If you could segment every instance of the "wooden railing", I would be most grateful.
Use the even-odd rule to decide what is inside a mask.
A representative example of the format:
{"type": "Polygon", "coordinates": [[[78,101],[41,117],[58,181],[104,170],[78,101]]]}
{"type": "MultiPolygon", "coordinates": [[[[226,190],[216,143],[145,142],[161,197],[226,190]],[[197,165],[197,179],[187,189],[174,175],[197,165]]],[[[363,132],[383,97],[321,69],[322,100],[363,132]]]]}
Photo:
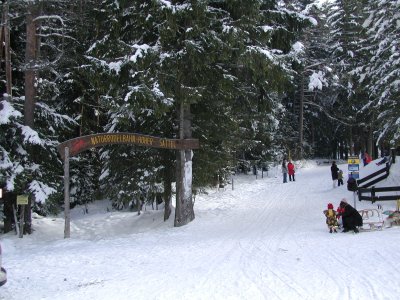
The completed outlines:
{"type": "Polygon", "coordinates": [[[400,195],[377,195],[377,193],[390,192],[400,192],[400,186],[388,187],[383,187],[377,188],[373,186],[374,187],[368,188],[359,188],[358,191],[358,195],[359,201],[365,200],[366,201],[370,201],[373,203],[377,201],[381,201],[396,200],[400,199],[400,195]],[[366,194],[371,194],[368,196],[364,194],[366,194]]]}
{"type": "Polygon", "coordinates": [[[390,168],[393,161],[392,156],[390,156],[388,161],[385,165],[385,167],[357,181],[358,188],[357,192],[359,201],[365,200],[366,201],[370,201],[373,203],[377,201],[398,200],[400,197],[400,195],[377,195],[377,193],[400,192],[400,186],[388,187],[374,187],[373,185],[385,179],[389,176],[390,168]]]}
{"type": "Polygon", "coordinates": [[[366,188],[372,186],[378,182],[383,180],[387,178],[389,175],[390,168],[392,163],[392,156],[390,156],[388,161],[385,165],[385,167],[361,179],[357,180],[357,184],[359,188],[366,188]]]}

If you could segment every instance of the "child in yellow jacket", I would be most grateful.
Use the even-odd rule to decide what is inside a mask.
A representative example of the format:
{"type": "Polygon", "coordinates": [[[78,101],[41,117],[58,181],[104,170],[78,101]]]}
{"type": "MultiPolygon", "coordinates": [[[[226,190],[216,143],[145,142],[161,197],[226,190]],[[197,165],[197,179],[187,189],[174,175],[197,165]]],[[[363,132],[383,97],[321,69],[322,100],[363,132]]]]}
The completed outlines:
{"type": "Polygon", "coordinates": [[[333,208],[333,206],[330,202],[327,207],[328,209],[323,211],[325,216],[326,216],[326,223],[329,229],[330,234],[331,233],[333,232],[337,233],[338,224],[337,219],[336,212],[333,208]]]}

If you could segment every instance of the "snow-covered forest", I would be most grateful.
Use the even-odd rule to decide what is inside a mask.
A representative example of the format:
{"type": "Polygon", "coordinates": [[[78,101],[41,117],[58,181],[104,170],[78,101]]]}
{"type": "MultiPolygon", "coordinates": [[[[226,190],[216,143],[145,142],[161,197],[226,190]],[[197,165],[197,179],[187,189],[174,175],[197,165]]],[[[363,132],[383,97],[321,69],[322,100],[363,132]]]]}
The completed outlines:
{"type": "MultiPolygon", "coordinates": [[[[293,0],[237,0],[189,1],[145,0],[131,1],[99,0],[61,0],[11,1],[3,0],[1,7],[0,87],[2,94],[0,105],[0,186],[10,198],[18,194],[30,194],[29,203],[26,209],[26,231],[30,232],[31,209],[42,215],[60,212],[63,201],[63,163],[57,151],[57,144],[70,139],[96,133],[130,132],[168,138],[179,138],[183,114],[190,125],[187,134],[200,141],[200,149],[193,151],[193,190],[198,193],[224,179],[234,170],[246,170],[254,165],[266,168],[286,157],[296,159],[315,157],[343,158],[366,150],[376,158],[382,149],[396,148],[399,139],[400,35],[400,0],[293,0]]],[[[84,152],[70,160],[72,205],[81,205],[98,199],[111,198],[115,209],[133,206],[133,201],[164,201],[169,207],[176,170],[176,152],[129,145],[111,145],[84,152]]]]}

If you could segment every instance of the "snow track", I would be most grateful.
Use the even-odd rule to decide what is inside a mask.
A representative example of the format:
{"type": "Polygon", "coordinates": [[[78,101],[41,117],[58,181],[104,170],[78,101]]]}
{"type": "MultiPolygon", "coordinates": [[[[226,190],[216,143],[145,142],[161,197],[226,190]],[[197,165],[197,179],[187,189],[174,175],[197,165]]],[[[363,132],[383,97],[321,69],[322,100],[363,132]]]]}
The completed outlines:
{"type": "MultiPolygon", "coordinates": [[[[149,210],[138,216],[134,213],[106,212],[105,206],[94,213],[94,207],[89,208],[90,215],[75,215],[72,219],[71,240],[62,240],[63,222],[58,218],[35,220],[33,235],[19,239],[12,235],[2,238],[3,262],[8,271],[9,282],[0,289],[0,300],[45,299],[147,300],[158,299],[190,300],[201,299],[269,299],[295,300],[302,299],[338,299],[342,300],[365,299],[383,300],[395,298],[400,294],[398,269],[400,265],[399,228],[357,234],[347,233],[330,234],[325,224],[325,218],[322,212],[330,201],[336,207],[344,196],[352,203],[352,194],[343,187],[332,189],[329,166],[313,167],[297,170],[296,181],[283,184],[279,173],[277,177],[256,178],[251,175],[235,176],[235,190],[229,186],[224,190],[210,190],[207,195],[197,195],[195,207],[196,219],[187,226],[173,228],[173,215],[168,222],[162,222],[163,212],[149,210]]],[[[371,207],[370,203],[356,202],[358,209],[371,207]]]]}

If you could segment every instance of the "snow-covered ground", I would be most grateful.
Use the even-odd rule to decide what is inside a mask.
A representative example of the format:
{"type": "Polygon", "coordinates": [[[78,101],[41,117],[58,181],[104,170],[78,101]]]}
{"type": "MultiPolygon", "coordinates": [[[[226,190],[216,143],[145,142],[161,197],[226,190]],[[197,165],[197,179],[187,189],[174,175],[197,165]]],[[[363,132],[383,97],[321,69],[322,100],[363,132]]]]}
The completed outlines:
{"type": "MultiPolygon", "coordinates": [[[[264,178],[247,175],[234,176],[234,191],[229,184],[225,190],[209,190],[209,194],[196,196],[195,211],[196,219],[185,227],[173,228],[173,219],[163,223],[163,212],[149,208],[140,216],[132,212],[108,212],[108,202],[102,202],[89,206],[89,215],[79,208],[72,209],[71,239],[63,239],[64,220],[60,217],[34,219],[35,233],[21,239],[12,233],[0,236],[3,249],[3,264],[8,272],[8,283],[0,289],[0,300],[39,299],[175,299],[342,299],[396,299],[400,294],[400,227],[385,228],[381,231],[330,234],[325,224],[324,210],[330,201],[336,207],[344,196],[353,206],[353,195],[345,186],[333,188],[330,173],[330,165],[318,165],[313,162],[297,163],[296,181],[283,184],[279,170],[272,170],[264,178]]],[[[388,185],[400,185],[400,158],[393,166],[391,175],[386,181],[388,185]]],[[[366,167],[361,167],[361,175],[365,176],[378,168],[374,162],[366,167]]],[[[376,208],[377,204],[356,201],[357,209],[376,208]]],[[[384,210],[395,210],[395,201],[381,202],[384,210]]],[[[347,165],[343,164],[339,166],[347,176],[347,165]]]]}

